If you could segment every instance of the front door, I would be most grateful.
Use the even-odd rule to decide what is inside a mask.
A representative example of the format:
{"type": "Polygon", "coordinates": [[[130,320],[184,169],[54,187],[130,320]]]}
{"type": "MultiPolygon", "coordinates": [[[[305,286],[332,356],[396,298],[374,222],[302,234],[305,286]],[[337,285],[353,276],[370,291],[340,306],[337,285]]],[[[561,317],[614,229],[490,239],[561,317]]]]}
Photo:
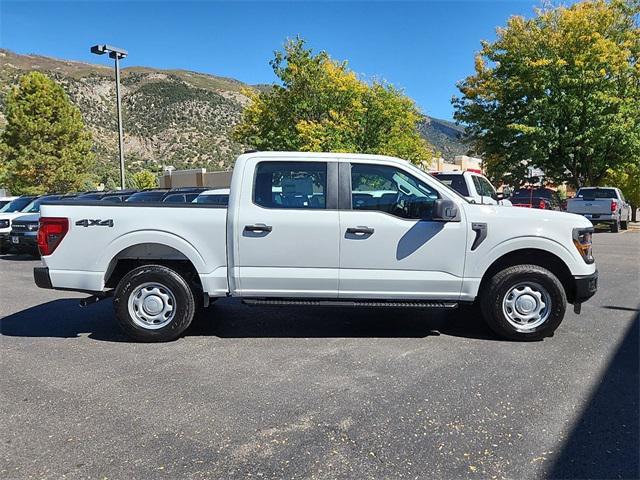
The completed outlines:
{"type": "Polygon", "coordinates": [[[352,162],[349,168],[340,168],[340,182],[343,190],[351,188],[351,209],[340,199],[340,298],[378,298],[459,300],[462,281],[466,244],[465,222],[443,222],[431,220],[434,201],[442,195],[437,191],[435,179],[431,182],[394,165],[383,165],[352,162]]]}
{"type": "Polygon", "coordinates": [[[250,190],[252,195],[242,194],[243,202],[238,210],[238,218],[234,220],[237,250],[236,275],[236,293],[246,297],[311,297],[334,298],[338,296],[339,242],[339,220],[337,208],[337,162],[316,161],[279,161],[256,158],[246,165],[246,171],[256,173],[242,180],[243,192],[250,190]]]}

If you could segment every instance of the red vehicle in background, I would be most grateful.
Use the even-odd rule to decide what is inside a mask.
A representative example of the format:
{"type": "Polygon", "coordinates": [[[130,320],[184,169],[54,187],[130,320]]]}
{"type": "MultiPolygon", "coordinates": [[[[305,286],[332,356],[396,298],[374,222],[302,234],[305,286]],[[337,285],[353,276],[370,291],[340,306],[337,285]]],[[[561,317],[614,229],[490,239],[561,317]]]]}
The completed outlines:
{"type": "Polygon", "coordinates": [[[522,188],[515,191],[510,199],[513,206],[518,207],[533,208],[540,209],[555,210],[562,211],[562,201],[556,191],[548,188],[522,188]]]}

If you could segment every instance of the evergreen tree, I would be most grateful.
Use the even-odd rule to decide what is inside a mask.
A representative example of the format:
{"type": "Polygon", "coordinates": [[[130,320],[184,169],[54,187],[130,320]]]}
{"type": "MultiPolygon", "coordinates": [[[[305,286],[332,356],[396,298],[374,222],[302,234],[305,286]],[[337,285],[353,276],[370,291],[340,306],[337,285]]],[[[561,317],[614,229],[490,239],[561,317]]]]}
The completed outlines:
{"type": "Polygon", "coordinates": [[[38,194],[51,192],[62,193],[81,190],[90,177],[89,171],[93,163],[92,141],[90,133],[85,127],[78,108],[71,104],[62,87],[44,74],[37,72],[32,72],[23,76],[6,98],[6,114],[7,124],[0,140],[0,145],[6,185],[13,194],[38,194]]]}

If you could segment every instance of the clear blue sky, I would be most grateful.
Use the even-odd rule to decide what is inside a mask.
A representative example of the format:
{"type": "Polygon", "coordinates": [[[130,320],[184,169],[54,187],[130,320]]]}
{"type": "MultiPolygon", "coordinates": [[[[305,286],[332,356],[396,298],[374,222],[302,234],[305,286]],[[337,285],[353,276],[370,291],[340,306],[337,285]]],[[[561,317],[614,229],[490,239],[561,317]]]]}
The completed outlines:
{"type": "Polygon", "coordinates": [[[335,58],[348,60],[352,69],[368,77],[380,77],[404,89],[426,114],[446,119],[452,118],[451,96],[456,93],[455,83],[473,71],[473,57],[483,39],[494,39],[496,27],[505,24],[509,16],[516,14],[530,16],[538,2],[530,0],[516,1],[364,2],[243,2],[179,2],[175,1],[107,2],[37,2],[0,0],[0,42],[2,47],[21,53],[34,53],[62,58],[108,64],[109,58],[91,56],[88,46],[98,43],[108,43],[128,49],[131,54],[124,64],[168,68],[179,68],[232,77],[248,83],[270,83],[276,80],[268,64],[274,50],[280,48],[286,38],[302,35],[315,50],[325,49],[335,58]]]}

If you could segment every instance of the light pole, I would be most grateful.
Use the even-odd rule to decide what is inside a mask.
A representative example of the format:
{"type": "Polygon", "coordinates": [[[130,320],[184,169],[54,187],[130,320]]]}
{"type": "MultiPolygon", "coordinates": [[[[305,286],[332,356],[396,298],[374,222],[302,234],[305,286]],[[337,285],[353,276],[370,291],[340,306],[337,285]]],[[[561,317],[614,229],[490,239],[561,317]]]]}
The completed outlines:
{"type": "Polygon", "coordinates": [[[116,89],[116,100],[118,127],[119,153],[121,189],[125,189],[125,178],[124,157],[123,134],[120,89],[120,77],[119,60],[125,58],[129,53],[125,50],[109,45],[104,44],[102,45],[95,45],[91,47],[90,52],[98,55],[102,55],[108,53],[110,58],[114,59],[115,63],[116,89]]]}

